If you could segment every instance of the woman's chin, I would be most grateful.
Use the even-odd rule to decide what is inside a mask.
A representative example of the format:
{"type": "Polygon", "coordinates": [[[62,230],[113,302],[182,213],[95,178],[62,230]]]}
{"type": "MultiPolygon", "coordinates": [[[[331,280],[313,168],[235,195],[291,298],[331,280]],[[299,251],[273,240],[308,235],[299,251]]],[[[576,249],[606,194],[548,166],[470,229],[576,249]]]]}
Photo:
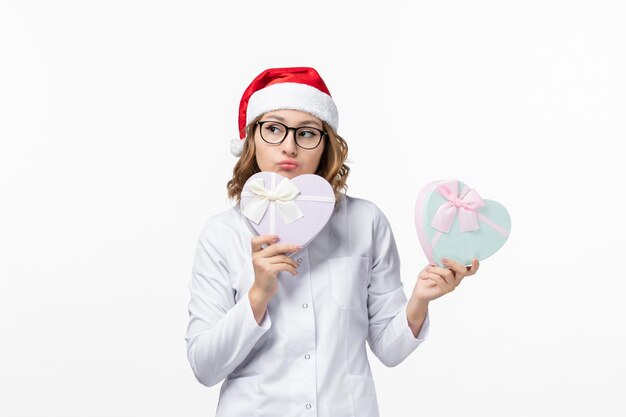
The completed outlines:
{"type": "Polygon", "coordinates": [[[280,175],[289,179],[292,179],[301,174],[299,169],[286,169],[278,167],[274,172],[275,172],[280,175]]]}
{"type": "Polygon", "coordinates": [[[306,174],[308,172],[304,172],[301,168],[303,167],[287,168],[281,167],[278,166],[267,169],[261,171],[268,172],[273,172],[289,179],[292,179],[300,175],[306,174]]]}

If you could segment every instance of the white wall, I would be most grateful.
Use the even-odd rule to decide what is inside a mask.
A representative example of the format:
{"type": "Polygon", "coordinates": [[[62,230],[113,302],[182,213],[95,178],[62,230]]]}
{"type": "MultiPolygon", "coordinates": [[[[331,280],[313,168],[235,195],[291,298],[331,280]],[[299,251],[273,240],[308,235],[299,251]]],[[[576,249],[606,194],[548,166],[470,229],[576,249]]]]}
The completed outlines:
{"type": "Polygon", "coordinates": [[[413,203],[421,186],[433,180],[454,176],[476,188],[484,198],[500,200],[509,210],[514,224],[509,242],[454,292],[431,304],[431,339],[397,368],[387,369],[371,356],[382,416],[623,416],[626,365],[624,243],[623,153],[626,101],[623,8],[618,1],[465,1],[307,2],[107,1],[1,1],[0,12],[0,416],[214,416],[219,388],[205,388],[193,378],[185,353],[189,275],[196,239],[206,218],[228,207],[224,188],[235,160],[229,153],[229,140],[237,135],[237,107],[242,91],[256,74],[267,67],[311,65],[325,78],[340,111],[340,132],[350,143],[350,194],[375,201],[390,218],[403,260],[403,278],[408,295],[425,260],[413,229],[413,203]]]}

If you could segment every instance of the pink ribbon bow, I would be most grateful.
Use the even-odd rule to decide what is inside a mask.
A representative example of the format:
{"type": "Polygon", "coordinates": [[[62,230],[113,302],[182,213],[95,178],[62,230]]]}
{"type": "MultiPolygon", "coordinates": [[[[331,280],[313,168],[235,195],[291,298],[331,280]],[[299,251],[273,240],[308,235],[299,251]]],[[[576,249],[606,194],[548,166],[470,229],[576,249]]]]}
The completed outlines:
{"type": "Polygon", "coordinates": [[[474,231],[479,229],[477,210],[485,206],[484,202],[475,190],[471,190],[462,197],[459,197],[458,184],[457,180],[450,180],[439,184],[436,189],[438,193],[448,200],[440,205],[431,223],[432,227],[441,232],[445,233],[449,232],[456,216],[458,215],[459,221],[459,229],[461,232],[474,231]]]}

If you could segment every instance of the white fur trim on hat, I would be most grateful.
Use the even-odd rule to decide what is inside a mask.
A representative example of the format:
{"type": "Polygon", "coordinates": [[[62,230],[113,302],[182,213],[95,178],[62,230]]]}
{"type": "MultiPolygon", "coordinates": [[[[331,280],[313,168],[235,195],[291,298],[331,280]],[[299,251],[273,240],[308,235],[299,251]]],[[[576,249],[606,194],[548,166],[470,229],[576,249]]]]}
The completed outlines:
{"type": "Polygon", "coordinates": [[[242,139],[236,138],[235,139],[231,139],[230,144],[230,148],[231,154],[232,154],[237,157],[241,156],[245,139],[246,138],[242,139]]]}
{"type": "Polygon", "coordinates": [[[305,84],[285,82],[268,86],[252,94],[249,100],[246,115],[246,125],[259,116],[270,111],[285,109],[298,110],[306,112],[329,124],[337,133],[338,123],[338,112],[335,104],[331,96],[314,87],[305,84]]]}

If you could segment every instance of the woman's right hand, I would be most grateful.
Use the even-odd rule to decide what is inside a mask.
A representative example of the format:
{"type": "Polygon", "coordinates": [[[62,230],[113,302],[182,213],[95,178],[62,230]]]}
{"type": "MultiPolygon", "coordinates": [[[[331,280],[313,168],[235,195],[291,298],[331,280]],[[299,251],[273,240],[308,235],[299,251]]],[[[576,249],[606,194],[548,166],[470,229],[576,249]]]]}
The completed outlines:
{"type": "Polygon", "coordinates": [[[252,251],[252,261],[254,269],[255,279],[249,293],[250,301],[258,323],[260,323],[265,313],[266,308],[269,301],[278,290],[278,272],[288,272],[295,276],[299,273],[297,271],[298,264],[286,255],[288,253],[294,253],[299,251],[302,247],[291,244],[277,244],[278,240],[278,236],[272,235],[255,236],[251,241],[252,251]]]}

